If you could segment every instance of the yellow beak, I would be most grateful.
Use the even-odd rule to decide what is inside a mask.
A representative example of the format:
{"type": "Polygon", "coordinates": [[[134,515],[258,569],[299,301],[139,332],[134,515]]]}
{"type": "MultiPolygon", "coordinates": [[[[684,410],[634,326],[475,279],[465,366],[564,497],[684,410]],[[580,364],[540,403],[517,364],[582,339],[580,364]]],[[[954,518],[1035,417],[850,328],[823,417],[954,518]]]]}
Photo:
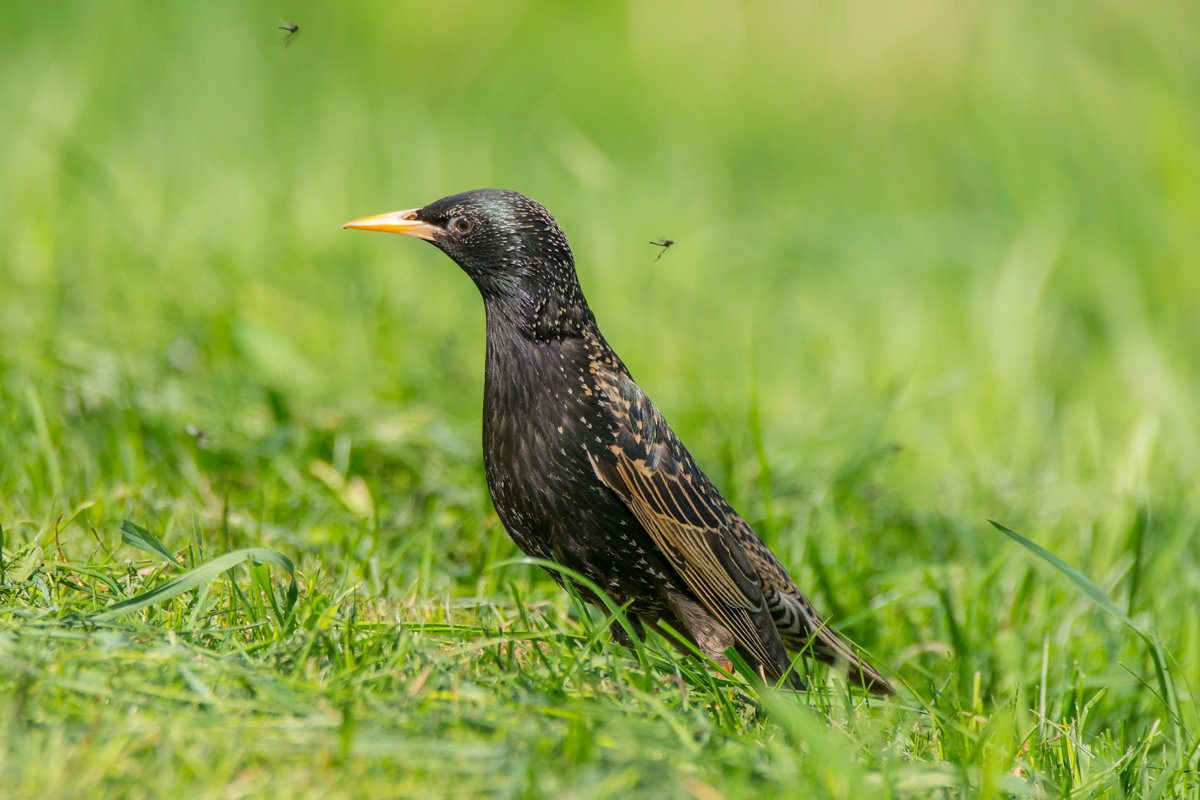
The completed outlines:
{"type": "Polygon", "coordinates": [[[345,228],[404,234],[429,241],[434,241],[434,234],[444,232],[440,227],[416,218],[419,209],[410,209],[357,219],[343,224],[340,228],[345,228]]]}

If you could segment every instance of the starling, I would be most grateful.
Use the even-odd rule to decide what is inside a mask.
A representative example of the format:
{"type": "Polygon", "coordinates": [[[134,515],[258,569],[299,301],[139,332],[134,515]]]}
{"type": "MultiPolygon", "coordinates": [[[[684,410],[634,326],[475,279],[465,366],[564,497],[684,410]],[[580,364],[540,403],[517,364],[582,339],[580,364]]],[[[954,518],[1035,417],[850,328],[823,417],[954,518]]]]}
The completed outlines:
{"type": "MultiPolygon", "coordinates": [[[[805,687],[792,668],[788,650],[802,652],[842,669],[850,683],[879,694],[892,694],[891,684],[826,624],[772,552],[711,483],[603,337],[582,292],[567,239],[553,216],[540,204],[512,190],[483,189],[446,197],[423,207],[350,221],[341,227],[406,234],[429,241],[455,261],[475,283],[483,298],[486,315],[486,357],[483,420],[483,451],[487,485],[501,521],[522,551],[530,556],[555,561],[589,578],[625,609],[638,638],[666,623],[712,660],[728,665],[726,650],[732,646],[760,677],[805,687]]],[[[620,644],[631,644],[624,628],[614,623],[611,634],[620,644]]],[[[578,585],[580,595],[599,606],[599,597],[578,585]]]]}

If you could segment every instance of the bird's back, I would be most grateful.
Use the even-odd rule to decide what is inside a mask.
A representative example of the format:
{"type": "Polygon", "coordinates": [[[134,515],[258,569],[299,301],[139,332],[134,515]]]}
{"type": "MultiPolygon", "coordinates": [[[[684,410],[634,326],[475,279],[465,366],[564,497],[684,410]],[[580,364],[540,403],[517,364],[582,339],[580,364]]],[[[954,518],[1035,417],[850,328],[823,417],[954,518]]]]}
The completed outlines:
{"type": "Polygon", "coordinates": [[[769,614],[771,630],[764,630],[759,618],[760,662],[768,654],[779,660],[778,639],[787,649],[803,652],[842,669],[852,683],[879,693],[892,693],[891,685],[826,624],[771,550],[718,491],[648,397],[619,363],[614,369],[601,365],[596,370],[598,390],[617,425],[617,437],[595,462],[598,474],[621,493],[632,507],[643,510],[637,516],[662,550],[677,550],[696,574],[687,584],[711,605],[745,604],[753,615],[759,608],[769,614]]]}

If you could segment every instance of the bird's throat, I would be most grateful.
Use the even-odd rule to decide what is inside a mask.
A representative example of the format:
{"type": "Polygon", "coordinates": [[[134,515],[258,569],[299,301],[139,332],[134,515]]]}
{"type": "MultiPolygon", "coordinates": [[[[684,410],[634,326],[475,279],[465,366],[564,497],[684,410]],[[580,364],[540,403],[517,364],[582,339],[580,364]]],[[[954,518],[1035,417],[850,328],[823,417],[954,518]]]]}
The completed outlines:
{"type": "Polygon", "coordinates": [[[503,338],[513,332],[535,341],[547,342],[598,335],[595,318],[577,286],[571,291],[565,292],[553,287],[538,287],[531,291],[523,288],[516,295],[485,297],[485,305],[489,342],[495,337],[503,338]]]}

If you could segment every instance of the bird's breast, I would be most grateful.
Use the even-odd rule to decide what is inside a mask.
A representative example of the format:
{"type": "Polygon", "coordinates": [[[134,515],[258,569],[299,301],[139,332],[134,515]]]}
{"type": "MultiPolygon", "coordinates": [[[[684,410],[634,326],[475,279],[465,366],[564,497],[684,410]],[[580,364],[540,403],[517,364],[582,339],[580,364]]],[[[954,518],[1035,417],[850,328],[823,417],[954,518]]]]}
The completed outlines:
{"type": "Polygon", "coordinates": [[[484,397],[484,455],[489,484],[498,506],[503,499],[515,503],[514,491],[529,502],[549,503],[591,472],[586,447],[608,434],[598,414],[599,406],[587,385],[586,365],[580,366],[573,356],[572,348],[560,342],[489,342],[484,397]]]}
{"type": "Polygon", "coordinates": [[[603,402],[592,365],[599,341],[511,342],[489,336],[484,409],[484,456],[488,486],[499,517],[520,548],[528,554],[554,560],[592,579],[619,602],[634,600],[641,612],[652,613],[663,592],[673,586],[670,569],[624,501],[599,480],[592,462],[616,442],[617,422],[603,402]]]}

